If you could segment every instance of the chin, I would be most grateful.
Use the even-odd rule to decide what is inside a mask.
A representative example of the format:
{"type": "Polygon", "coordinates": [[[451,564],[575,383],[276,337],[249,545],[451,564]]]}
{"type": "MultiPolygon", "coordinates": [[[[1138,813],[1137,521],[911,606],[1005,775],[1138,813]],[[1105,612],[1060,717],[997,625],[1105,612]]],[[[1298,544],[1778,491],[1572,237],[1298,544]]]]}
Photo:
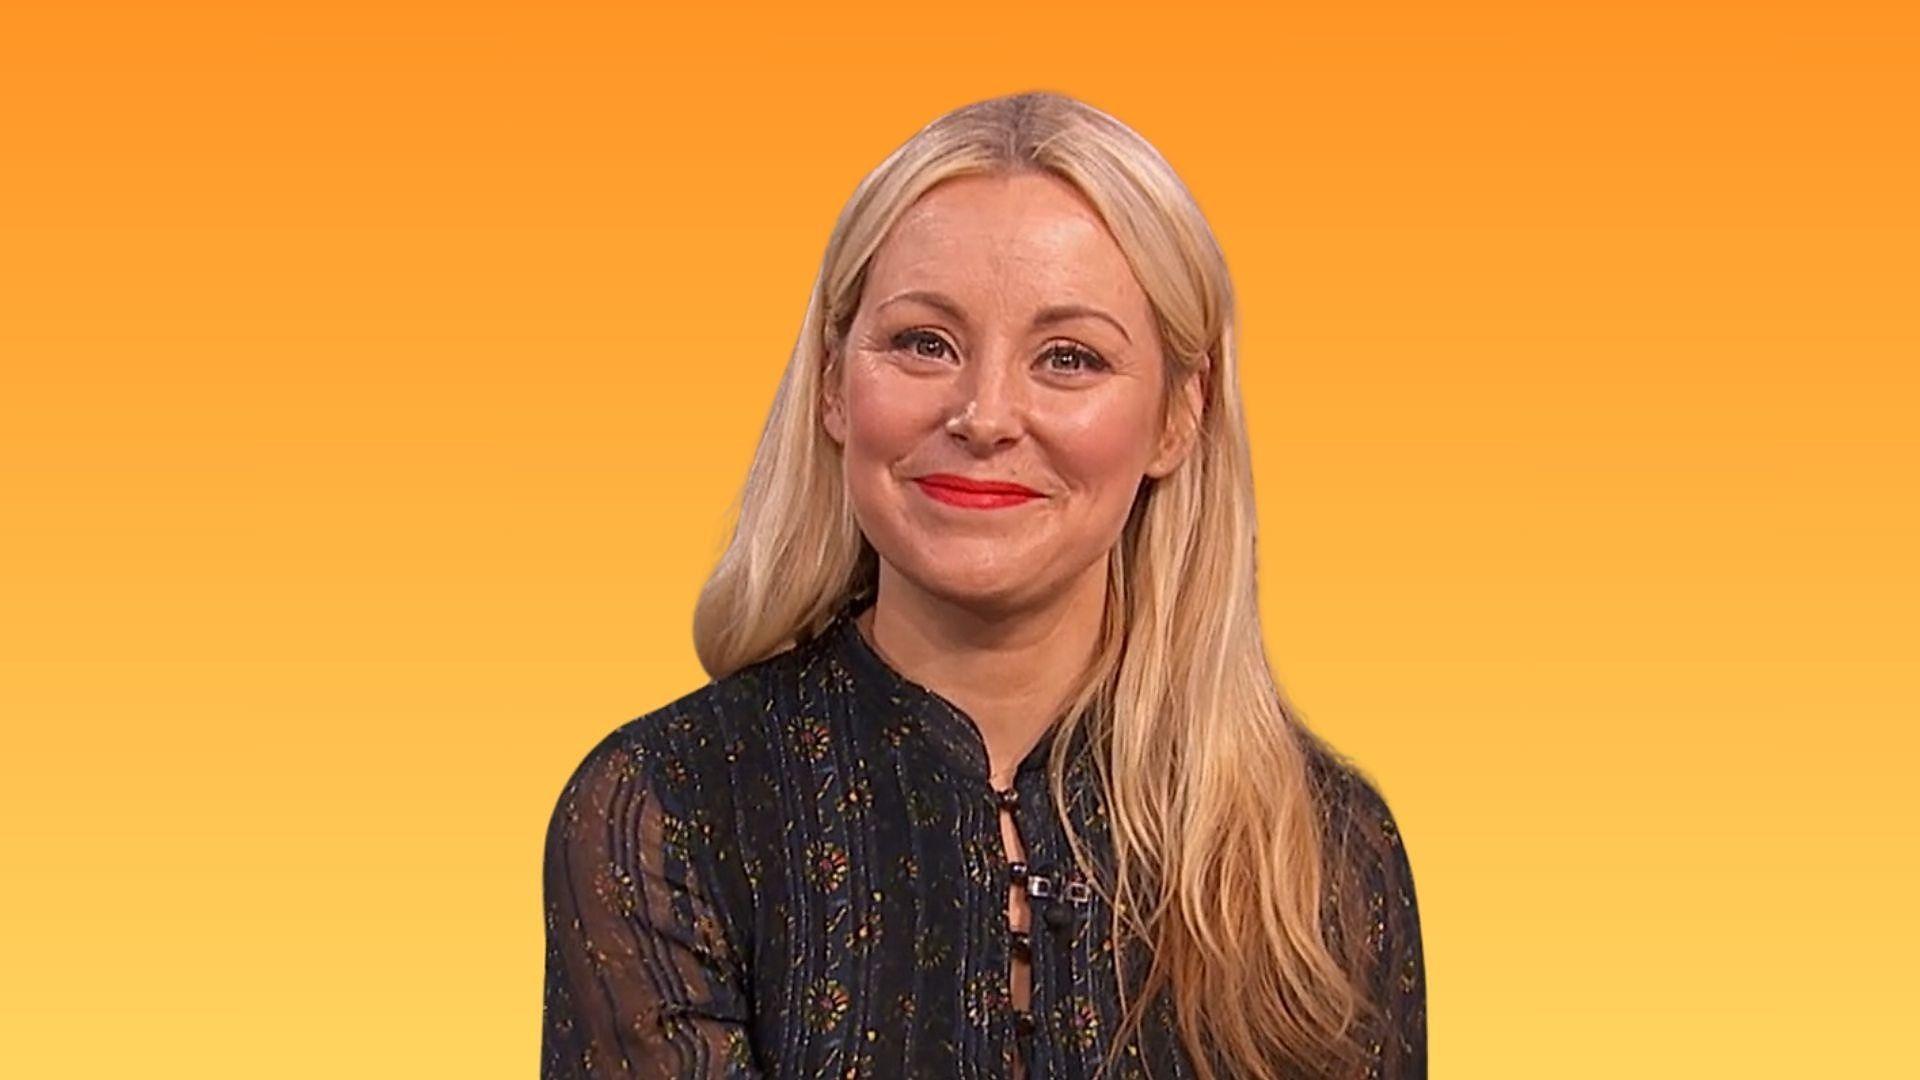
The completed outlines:
{"type": "Polygon", "coordinates": [[[954,606],[982,612],[1010,611],[1024,606],[1034,590],[1034,584],[1028,577],[990,568],[956,574],[950,567],[938,569],[913,569],[900,571],[917,588],[954,606]]]}

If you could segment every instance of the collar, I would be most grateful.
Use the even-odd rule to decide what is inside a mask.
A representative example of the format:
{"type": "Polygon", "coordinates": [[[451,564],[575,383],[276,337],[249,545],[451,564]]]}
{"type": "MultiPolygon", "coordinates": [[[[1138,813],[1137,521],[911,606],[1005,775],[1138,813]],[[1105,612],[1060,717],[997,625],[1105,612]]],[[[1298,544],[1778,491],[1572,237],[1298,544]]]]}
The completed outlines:
{"type": "MultiPolygon", "coordinates": [[[[975,721],[950,699],[900,673],[870,645],[854,620],[876,601],[872,591],[866,590],[849,595],[820,635],[830,654],[849,672],[862,711],[884,726],[888,742],[912,741],[922,746],[959,775],[985,784],[990,779],[990,762],[985,742],[975,721]]],[[[1044,772],[1059,725],[1056,721],[1017,766],[1019,776],[1044,772]]],[[[1073,752],[1085,752],[1087,724],[1082,723],[1075,732],[1073,752]]]]}

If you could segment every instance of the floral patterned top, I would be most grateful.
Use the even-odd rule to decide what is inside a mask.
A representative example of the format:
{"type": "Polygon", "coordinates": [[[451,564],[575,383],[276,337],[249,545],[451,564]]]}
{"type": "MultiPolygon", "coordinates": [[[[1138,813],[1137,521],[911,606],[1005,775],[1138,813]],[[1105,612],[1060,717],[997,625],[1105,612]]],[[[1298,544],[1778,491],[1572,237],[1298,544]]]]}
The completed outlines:
{"type": "MultiPolygon", "coordinates": [[[[616,728],[589,751],[566,782],[550,821],[544,849],[545,979],[541,1055],[542,1078],[872,1078],[1092,1080],[1106,1056],[1118,1058],[1113,1077],[1194,1078],[1163,992],[1140,1035],[1118,1049],[1109,1043],[1122,1014],[1106,903],[1075,865],[1046,780],[1051,731],[1022,761],[1011,789],[995,791],[979,731],[956,705],[891,668],[853,623],[872,594],[852,596],[821,633],[616,728]],[[1002,845],[1002,814],[1017,824],[1022,859],[1002,845]],[[1016,927],[1006,898],[1024,893],[1031,922],[1016,927]],[[1025,1001],[1011,992],[1018,960],[1025,1001]]],[[[1372,1053],[1366,1076],[1394,1080],[1426,1077],[1425,979],[1418,915],[1407,853],[1391,813],[1373,785],[1310,738],[1330,851],[1347,866],[1348,896],[1327,895],[1328,905],[1359,905],[1371,992],[1383,1015],[1362,1037],[1372,1053]]],[[[1071,819],[1096,854],[1111,842],[1081,724],[1065,778],[1071,819]]],[[[1145,969],[1128,958],[1129,988],[1145,969]]]]}

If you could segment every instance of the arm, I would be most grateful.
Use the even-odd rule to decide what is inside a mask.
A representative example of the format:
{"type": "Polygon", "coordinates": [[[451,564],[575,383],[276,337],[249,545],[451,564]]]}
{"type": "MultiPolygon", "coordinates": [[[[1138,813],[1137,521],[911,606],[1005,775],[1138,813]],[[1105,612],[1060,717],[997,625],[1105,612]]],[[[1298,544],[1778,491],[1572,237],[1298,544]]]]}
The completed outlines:
{"type": "Polygon", "coordinates": [[[1383,1012],[1367,1037],[1372,1055],[1368,1076],[1389,1080],[1424,1080],[1428,1076],[1426,990],[1422,933],[1409,856],[1392,812],[1376,788],[1357,776],[1352,783],[1351,840],[1364,893],[1370,991],[1383,1012]]]}
{"type": "Polygon", "coordinates": [[[750,1044],[748,995],[742,966],[725,933],[724,912],[697,874],[699,832],[661,800],[666,791],[655,781],[656,755],[623,727],[593,748],[571,776],[553,813],[546,836],[543,877],[546,947],[541,1073],[543,1080],[616,1077],[652,1080],[754,1080],[760,1076],[750,1044]]]}

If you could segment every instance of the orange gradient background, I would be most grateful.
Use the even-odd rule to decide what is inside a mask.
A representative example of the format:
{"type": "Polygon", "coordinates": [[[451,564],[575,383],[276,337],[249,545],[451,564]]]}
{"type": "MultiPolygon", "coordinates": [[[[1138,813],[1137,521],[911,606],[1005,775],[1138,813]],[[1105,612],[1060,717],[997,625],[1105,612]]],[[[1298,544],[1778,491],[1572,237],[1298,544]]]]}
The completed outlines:
{"type": "Polygon", "coordinates": [[[1227,249],[1243,309],[1243,384],[1258,468],[1264,613],[1275,669],[1311,722],[1374,774],[1403,824],[1423,912],[1436,1078],[1879,1077],[1912,1067],[1920,878],[1916,784],[1916,384],[1920,382],[1920,31],[1912,5],[1791,3],[847,5],[0,3],[0,475],[5,478],[0,785],[0,1074],[22,1077],[533,1076],[541,1005],[540,840],[563,779],[599,736],[703,683],[688,630],[837,211],[860,177],[922,124],[965,101],[1032,87],[1079,95],[1138,128],[1187,178],[1227,249]]]}

